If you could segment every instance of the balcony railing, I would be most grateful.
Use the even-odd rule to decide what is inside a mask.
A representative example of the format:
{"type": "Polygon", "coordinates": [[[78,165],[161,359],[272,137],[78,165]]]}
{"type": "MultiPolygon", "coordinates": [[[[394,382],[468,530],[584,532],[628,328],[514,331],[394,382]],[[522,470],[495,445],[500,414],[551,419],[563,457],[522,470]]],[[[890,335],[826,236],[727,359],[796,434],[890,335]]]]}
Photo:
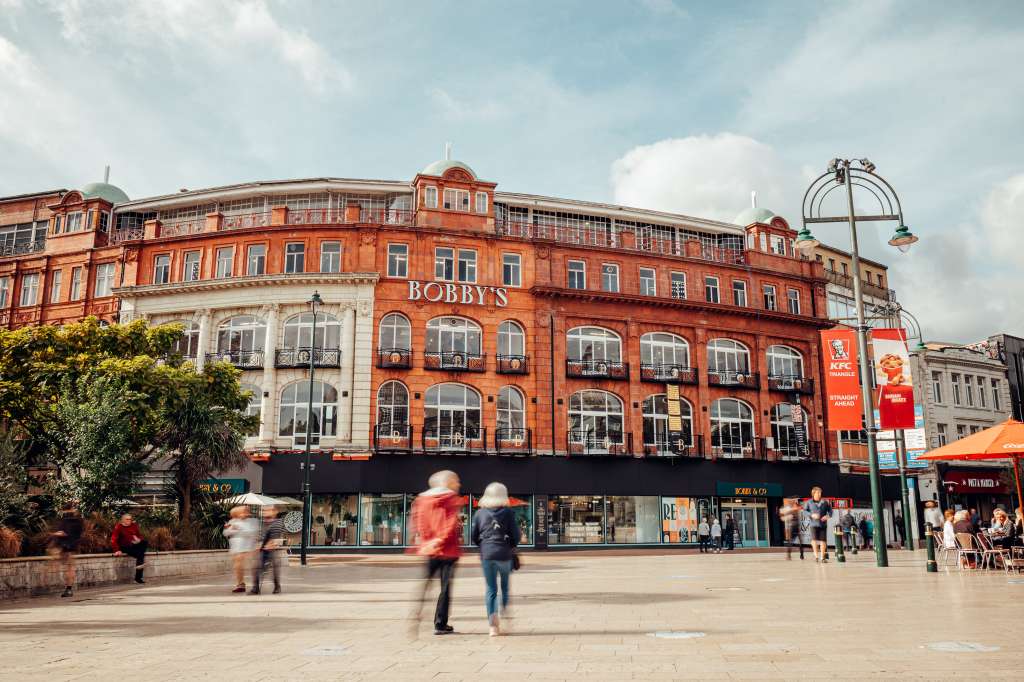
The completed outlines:
{"type": "Polygon", "coordinates": [[[522,355],[496,355],[497,373],[502,374],[520,374],[524,375],[529,373],[529,367],[528,356],[522,355]]]}
{"type": "Polygon", "coordinates": [[[655,443],[644,443],[643,450],[645,456],[654,457],[673,457],[696,458],[705,458],[704,443],[703,435],[692,436],[688,439],[684,437],[680,441],[670,442],[667,436],[660,434],[655,439],[655,443]]]}
{"type": "Polygon", "coordinates": [[[142,240],[144,236],[145,229],[141,226],[136,227],[120,228],[112,231],[108,238],[108,244],[117,244],[129,241],[142,240]]]}
{"type": "Polygon", "coordinates": [[[528,456],[532,454],[532,430],[528,428],[515,428],[505,427],[496,429],[494,443],[496,454],[503,456],[528,456]]]}
{"type": "Polygon", "coordinates": [[[243,229],[268,226],[270,222],[270,212],[255,212],[251,213],[230,215],[223,215],[221,226],[223,230],[239,229],[243,229]]]}
{"type": "Polygon", "coordinates": [[[45,239],[18,244],[6,244],[0,245],[0,257],[11,257],[41,252],[45,250],[45,239]]]}
{"type": "MultiPolygon", "coordinates": [[[[895,301],[895,292],[891,289],[886,288],[861,279],[862,294],[887,301],[895,301]]],[[[826,268],[825,273],[829,282],[838,286],[852,291],[854,281],[852,276],[833,271],[826,268]]]]}
{"type": "Polygon", "coordinates": [[[613,248],[618,246],[618,240],[614,232],[609,228],[596,225],[588,226],[572,226],[541,224],[532,224],[517,220],[499,219],[496,223],[496,230],[499,235],[531,239],[553,240],[562,243],[613,248]]]}
{"type": "Polygon", "coordinates": [[[383,208],[362,208],[360,211],[360,222],[365,223],[373,223],[397,225],[412,225],[415,221],[415,211],[411,209],[383,208]]]}
{"type": "Polygon", "coordinates": [[[424,353],[424,368],[431,370],[456,371],[485,372],[486,355],[457,351],[452,352],[432,352],[424,353]]]}
{"type": "Polygon", "coordinates": [[[824,454],[821,442],[817,441],[809,441],[805,443],[805,448],[802,450],[794,443],[768,451],[774,454],[775,460],[783,462],[810,462],[827,463],[827,459],[824,454]]]}
{"type": "Polygon", "coordinates": [[[412,349],[388,348],[378,348],[377,353],[377,368],[388,369],[407,369],[412,367],[412,349]]]}
{"type": "Polygon", "coordinates": [[[768,375],[768,386],[769,390],[774,391],[797,393],[805,395],[813,395],[814,391],[814,379],[805,377],[792,375],[768,375]]]}
{"type": "Polygon", "coordinates": [[[685,365],[653,363],[642,363],[641,368],[641,381],[660,383],[683,384],[698,384],[698,368],[685,365]]]}
{"type": "MultiPolygon", "coordinates": [[[[347,224],[355,222],[352,216],[346,208],[309,208],[305,209],[288,209],[286,223],[290,225],[316,225],[347,224]]],[[[358,215],[358,222],[400,225],[410,225],[415,224],[415,211],[411,209],[383,208],[360,208],[358,215]]]]}
{"type": "Polygon", "coordinates": [[[276,352],[276,368],[308,368],[312,357],[314,367],[335,368],[340,367],[340,349],[300,347],[279,349],[276,352]]]}
{"type": "Polygon", "coordinates": [[[175,237],[190,234],[195,234],[203,232],[206,226],[206,216],[198,218],[173,222],[161,222],[160,229],[160,237],[175,237]]]}
{"type": "Polygon", "coordinates": [[[226,350],[215,353],[207,353],[207,362],[211,362],[226,361],[241,369],[262,369],[264,365],[264,354],[263,350],[253,351],[226,350]]]}
{"type": "Polygon", "coordinates": [[[571,456],[633,456],[632,441],[632,433],[571,430],[567,431],[567,453],[571,456]]]}
{"type": "Polygon", "coordinates": [[[460,427],[424,427],[422,431],[422,448],[425,453],[443,453],[459,455],[476,454],[484,454],[486,450],[486,428],[468,425],[460,427]]]}
{"type": "Polygon", "coordinates": [[[383,423],[375,425],[374,434],[374,451],[380,453],[394,453],[407,454],[414,451],[413,428],[410,424],[400,423],[383,423]]]}
{"type": "Polygon", "coordinates": [[[760,388],[759,374],[739,371],[724,371],[708,370],[708,383],[712,386],[739,387],[739,388],[756,389],[760,388]]]}
{"type": "Polygon", "coordinates": [[[566,376],[572,378],[608,379],[617,380],[629,380],[629,364],[616,361],[600,360],[582,360],[566,359],[566,376]]]}
{"type": "Polygon", "coordinates": [[[726,439],[716,444],[712,437],[711,459],[733,459],[768,460],[764,439],[758,438],[747,440],[736,440],[726,439]]]}

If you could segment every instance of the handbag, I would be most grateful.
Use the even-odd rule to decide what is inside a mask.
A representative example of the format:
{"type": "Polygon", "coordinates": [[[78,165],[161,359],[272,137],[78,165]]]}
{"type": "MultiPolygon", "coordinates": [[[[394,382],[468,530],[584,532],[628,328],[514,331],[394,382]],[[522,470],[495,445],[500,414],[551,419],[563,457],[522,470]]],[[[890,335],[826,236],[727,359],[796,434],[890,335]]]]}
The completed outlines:
{"type": "Polygon", "coordinates": [[[520,570],[521,566],[521,560],[519,552],[514,549],[512,557],[512,570],[516,571],[520,570]]]}

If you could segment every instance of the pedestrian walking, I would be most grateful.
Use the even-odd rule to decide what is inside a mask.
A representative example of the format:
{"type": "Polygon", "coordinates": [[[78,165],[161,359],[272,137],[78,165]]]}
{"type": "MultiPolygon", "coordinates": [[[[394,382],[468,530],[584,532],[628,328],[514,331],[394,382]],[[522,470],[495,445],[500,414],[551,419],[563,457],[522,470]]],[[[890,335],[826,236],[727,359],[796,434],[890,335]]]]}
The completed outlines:
{"type": "Polygon", "coordinates": [[[822,489],[818,486],[814,486],[811,491],[811,498],[804,503],[803,508],[809,515],[809,528],[811,535],[811,545],[816,562],[827,563],[827,522],[832,510],[829,502],[822,497],[822,489]]]}
{"type": "Polygon", "coordinates": [[[840,525],[842,532],[842,539],[845,549],[852,550],[856,539],[856,520],[850,511],[846,510],[840,518],[840,525]]]}
{"type": "Polygon", "coordinates": [[[443,635],[455,632],[449,621],[452,585],[456,564],[461,554],[462,525],[459,512],[464,503],[458,495],[461,485],[458,475],[451,471],[444,470],[433,474],[429,480],[429,489],[418,496],[413,504],[410,523],[413,536],[418,536],[418,542],[415,552],[426,559],[426,573],[416,610],[414,625],[419,622],[423,602],[432,579],[437,575],[440,582],[440,590],[434,614],[434,635],[443,635]]]}
{"type": "Polygon", "coordinates": [[[263,520],[263,533],[259,543],[258,552],[254,562],[253,587],[248,594],[257,595],[261,593],[260,587],[264,571],[269,566],[271,568],[274,585],[273,594],[281,594],[281,562],[279,548],[283,545],[284,531],[283,522],[274,506],[267,506],[262,508],[263,520]]]}
{"type": "Polygon", "coordinates": [[[700,551],[702,553],[710,553],[710,539],[711,527],[707,520],[707,517],[702,517],[700,522],[698,525],[698,539],[700,551]]]}
{"type": "Polygon", "coordinates": [[[136,559],[135,576],[135,583],[144,584],[143,574],[145,565],[145,555],[149,544],[144,538],[137,523],[135,523],[131,514],[123,514],[118,522],[114,527],[111,537],[111,544],[115,556],[130,556],[136,559]]]}
{"type": "Polygon", "coordinates": [[[925,522],[932,524],[933,529],[942,529],[944,522],[944,516],[943,512],[934,501],[928,501],[925,503],[924,518],[925,522]]]}
{"type": "Polygon", "coordinates": [[[712,543],[715,553],[720,553],[722,544],[722,528],[717,517],[713,517],[713,522],[710,530],[712,543]]]}
{"type": "Polygon", "coordinates": [[[896,512],[893,519],[899,544],[905,547],[905,532],[904,519],[900,513],[896,512]]]}
{"type": "Polygon", "coordinates": [[[734,549],[736,529],[734,521],[730,514],[726,514],[725,519],[725,523],[723,531],[726,548],[730,551],[734,549]]]}
{"type": "Polygon", "coordinates": [[[973,532],[977,533],[981,531],[982,518],[980,514],[976,508],[970,508],[969,520],[973,527],[973,532]]]}
{"type": "Polygon", "coordinates": [[[474,516],[471,536],[472,542],[479,547],[483,574],[485,581],[485,599],[490,637],[499,636],[502,631],[502,619],[507,619],[509,600],[509,581],[516,559],[516,549],[521,539],[521,531],[509,504],[507,487],[496,481],[487,486],[479,502],[479,509],[474,516]],[[499,578],[501,598],[499,609],[498,588],[499,578]]]}
{"type": "Polygon", "coordinates": [[[246,589],[245,575],[252,561],[252,557],[259,534],[258,521],[252,517],[247,506],[241,505],[231,509],[229,521],[224,524],[223,532],[228,541],[230,554],[232,559],[236,584],[233,593],[244,593],[246,589]]]}
{"type": "Polygon", "coordinates": [[[800,536],[801,524],[801,508],[796,498],[785,499],[783,507],[779,511],[780,517],[783,525],[787,550],[787,560],[791,560],[792,556],[792,549],[794,545],[798,546],[800,559],[804,560],[804,554],[802,540],[800,536]]]}
{"type": "Polygon", "coordinates": [[[871,544],[871,527],[866,514],[861,516],[858,524],[858,528],[861,536],[862,546],[862,550],[866,550],[870,548],[871,544]]]}
{"type": "Polygon", "coordinates": [[[51,536],[53,548],[58,555],[64,576],[65,588],[60,597],[72,597],[76,579],[76,572],[75,559],[79,546],[83,530],[83,520],[74,503],[70,502],[64,505],[57,528],[51,536]]]}

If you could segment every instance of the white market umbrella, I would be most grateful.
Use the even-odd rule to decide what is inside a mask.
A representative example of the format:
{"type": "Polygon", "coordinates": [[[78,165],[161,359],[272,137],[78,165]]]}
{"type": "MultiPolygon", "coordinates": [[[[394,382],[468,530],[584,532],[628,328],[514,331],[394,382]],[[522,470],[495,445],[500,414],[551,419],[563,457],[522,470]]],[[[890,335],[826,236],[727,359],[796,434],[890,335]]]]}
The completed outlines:
{"type": "Polygon", "coordinates": [[[223,499],[219,502],[225,504],[255,506],[289,506],[290,502],[285,500],[271,497],[251,492],[223,499]]]}

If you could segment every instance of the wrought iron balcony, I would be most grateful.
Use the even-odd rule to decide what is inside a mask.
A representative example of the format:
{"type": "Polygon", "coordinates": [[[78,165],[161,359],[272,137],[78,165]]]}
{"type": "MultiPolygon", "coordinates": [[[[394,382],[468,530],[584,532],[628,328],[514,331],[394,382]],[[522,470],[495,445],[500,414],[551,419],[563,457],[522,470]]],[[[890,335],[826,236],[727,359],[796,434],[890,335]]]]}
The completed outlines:
{"type": "Polygon", "coordinates": [[[810,462],[827,463],[827,458],[824,453],[821,442],[817,441],[809,441],[805,443],[805,448],[801,449],[795,442],[769,451],[773,453],[776,460],[782,462],[810,462]]]}
{"type": "Polygon", "coordinates": [[[24,255],[41,252],[45,250],[46,241],[43,239],[24,243],[14,244],[4,244],[0,245],[0,258],[24,255]]]}
{"type": "Polygon", "coordinates": [[[711,459],[736,459],[759,460],[767,460],[767,448],[763,438],[755,438],[747,440],[732,440],[727,438],[717,443],[713,434],[712,438],[711,459]]]}
{"type": "Polygon", "coordinates": [[[768,375],[768,386],[769,390],[782,392],[797,393],[805,395],[813,395],[814,391],[814,379],[805,377],[792,375],[768,375]]]}
{"type": "Polygon", "coordinates": [[[264,365],[264,352],[261,350],[255,351],[225,350],[215,353],[207,353],[207,362],[226,361],[241,369],[262,369],[264,365]]]}
{"type": "Polygon", "coordinates": [[[759,374],[742,371],[724,371],[708,370],[708,382],[710,386],[716,386],[735,387],[751,389],[757,389],[760,387],[759,374]]]}
{"type": "Polygon", "coordinates": [[[260,212],[228,215],[224,215],[222,219],[221,228],[224,230],[243,229],[269,226],[271,214],[268,210],[260,212]]]}
{"type": "Polygon", "coordinates": [[[600,360],[584,360],[566,359],[566,376],[572,378],[608,379],[617,380],[629,380],[629,364],[616,361],[600,360]]]}
{"type": "Polygon", "coordinates": [[[376,425],[374,431],[374,450],[378,453],[385,453],[408,454],[414,451],[413,428],[410,424],[402,423],[382,423],[376,425]]]}
{"type": "Polygon", "coordinates": [[[407,369],[412,367],[412,350],[399,348],[378,348],[377,353],[377,368],[388,369],[407,369]]]}
{"type": "Polygon", "coordinates": [[[451,352],[430,352],[424,353],[424,368],[430,370],[484,372],[486,368],[486,355],[461,351],[451,352]]]}
{"type": "Polygon", "coordinates": [[[502,374],[529,374],[529,360],[528,356],[522,355],[496,355],[497,367],[497,373],[502,374]]]}
{"type": "Polygon", "coordinates": [[[528,456],[532,455],[532,430],[528,428],[506,428],[496,428],[495,435],[495,450],[498,455],[503,456],[528,456]]]}
{"type": "Polygon", "coordinates": [[[110,232],[108,239],[108,244],[117,244],[129,241],[142,240],[144,237],[144,227],[139,226],[119,228],[110,232]]]}
{"type": "Polygon", "coordinates": [[[641,368],[641,381],[660,383],[685,384],[698,384],[698,368],[685,365],[654,363],[642,363],[641,368]]]}
{"type": "Polygon", "coordinates": [[[664,457],[671,458],[676,457],[705,459],[703,434],[680,439],[671,443],[667,437],[659,434],[654,443],[644,443],[643,450],[645,456],[652,457],[664,457]]]}
{"type": "Polygon", "coordinates": [[[426,426],[422,429],[422,448],[425,453],[436,454],[468,455],[473,454],[479,455],[486,453],[486,428],[466,425],[461,427],[448,426],[444,427],[426,426]]]}
{"type": "Polygon", "coordinates": [[[309,368],[311,359],[314,367],[331,368],[336,368],[340,366],[340,349],[335,349],[301,347],[297,348],[285,348],[276,350],[276,368],[309,368]]]}
{"type": "Polygon", "coordinates": [[[567,434],[567,453],[571,456],[624,456],[633,457],[632,434],[615,431],[588,431],[570,429],[567,434]]]}

